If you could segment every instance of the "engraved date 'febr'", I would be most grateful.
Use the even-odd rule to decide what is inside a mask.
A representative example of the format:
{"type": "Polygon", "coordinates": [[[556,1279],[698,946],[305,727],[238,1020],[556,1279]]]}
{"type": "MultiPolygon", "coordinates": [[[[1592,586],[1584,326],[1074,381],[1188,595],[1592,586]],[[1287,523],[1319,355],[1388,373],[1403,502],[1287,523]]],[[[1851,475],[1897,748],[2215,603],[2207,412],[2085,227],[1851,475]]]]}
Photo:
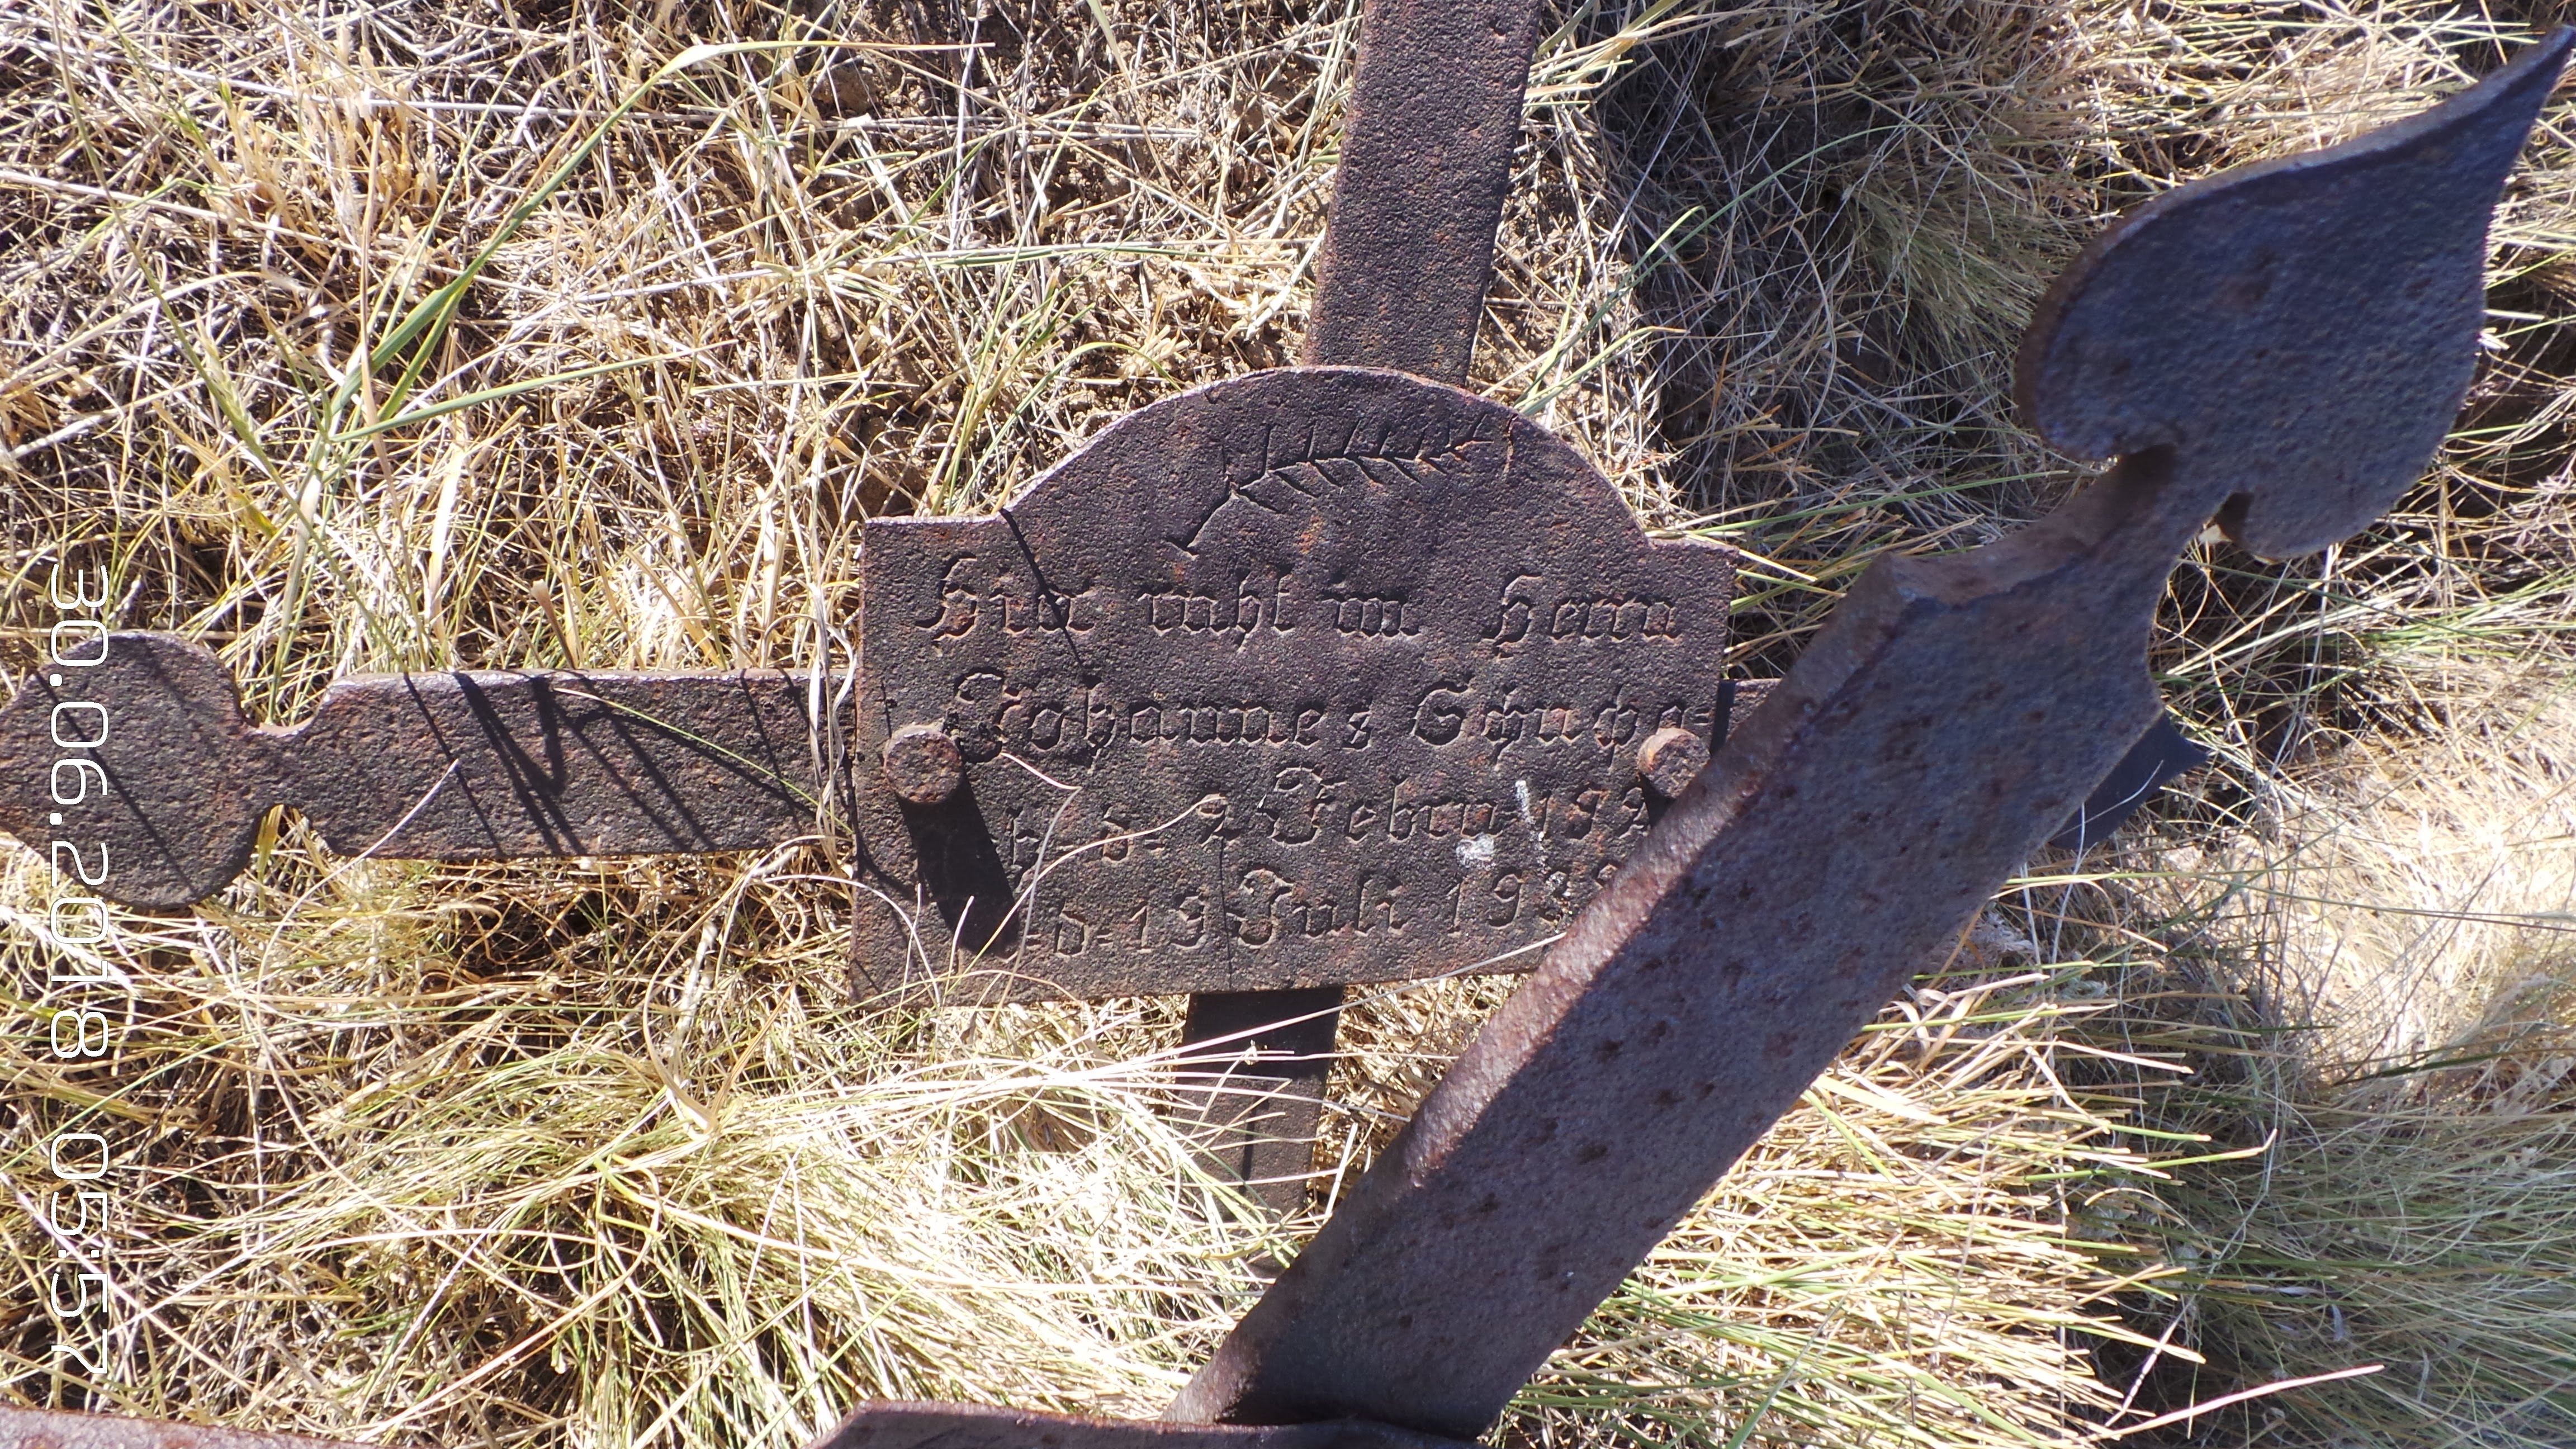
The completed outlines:
{"type": "Polygon", "coordinates": [[[1123,419],[993,519],[872,521],[865,530],[861,760],[908,726],[944,729],[965,758],[964,786],[934,804],[868,791],[857,960],[863,995],[935,982],[945,998],[968,1001],[1387,981],[1480,966],[1552,933],[1605,882],[1662,804],[1638,776],[1637,748],[1658,727],[1717,732],[1731,565],[1722,548],[1648,540],[1612,487],[1570,448],[1515,412],[1444,385],[1362,369],[1294,369],[1206,387],[1123,419]]]}

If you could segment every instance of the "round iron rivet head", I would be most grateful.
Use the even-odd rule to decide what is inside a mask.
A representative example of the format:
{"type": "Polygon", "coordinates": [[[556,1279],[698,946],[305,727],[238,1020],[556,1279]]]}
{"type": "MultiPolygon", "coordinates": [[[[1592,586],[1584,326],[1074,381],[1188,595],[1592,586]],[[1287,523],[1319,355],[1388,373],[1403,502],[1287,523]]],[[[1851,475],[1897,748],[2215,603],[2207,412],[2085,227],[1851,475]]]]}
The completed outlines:
{"type": "Polygon", "coordinates": [[[1654,731],[1643,743],[1638,756],[1639,770],[1650,787],[1667,798],[1677,798],[1688,785],[1702,773],[1711,758],[1708,746],[1695,732],[1679,727],[1667,726],[1654,731]]]}
{"type": "Polygon", "coordinates": [[[963,782],[963,756],[958,746],[945,730],[935,725],[915,724],[896,730],[883,747],[883,764],[886,776],[897,795],[910,803],[925,805],[941,803],[954,794],[963,782]]]}

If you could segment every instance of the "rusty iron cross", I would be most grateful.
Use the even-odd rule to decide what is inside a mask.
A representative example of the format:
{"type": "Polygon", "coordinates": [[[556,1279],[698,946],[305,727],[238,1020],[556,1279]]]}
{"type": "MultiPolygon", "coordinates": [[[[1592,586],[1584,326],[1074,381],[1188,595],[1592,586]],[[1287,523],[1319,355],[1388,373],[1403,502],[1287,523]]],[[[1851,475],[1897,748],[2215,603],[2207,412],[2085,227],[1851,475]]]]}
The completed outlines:
{"type": "MultiPolygon", "coordinates": [[[[167,635],[117,635],[48,665],[0,716],[1,828],[39,848],[63,839],[88,884],[130,904],[173,907],[212,895],[246,867],[262,818],[285,803],[341,855],[461,860],[743,850],[791,843],[839,814],[855,887],[854,977],[862,997],[884,1004],[1192,993],[1185,1042],[1235,1060],[1191,1077],[1223,1171],[1283,1210],[1301,1202],[1343,987],[1469,970],[1525,970],[1621,865],[1724,737],[1733,688],[1722,678],[1732,567],[1722,548],[1648,540],[1612,487],[1570,448],[1512,410],[1463,393],[1539,21],[1536,0],[1370,4],[1303,365],[1204,388],[1122,420],[991,519],[878,519],[865,526],[855,716],[833,716],[840,681],[780,672],[463,671],[343,680],[294,728],[253,728],[225,669],[204,647],[167,635]]],[[[2117,819],[2114,803],[2083,818],[2093,835],[2117,819]]]]}
{"type": "MultiPolygon", "coordinates": [[[[2309,553],[2365,527],[2417,478],[2457,411],[2475,363],[2487,218],[2572,44],[2562,29],[2465,94],[2351,142],[2184,186],[2125,217],[2056,281],[2023,340],[2017,400],[2051,444],[2115,465],[2047,519],[1976,550],[1873,564],[1796,667],[1730,730],[1716,672],[1729,570],[1720,551],[1646,539],[1601,475],[1524,417],[1461,391],[1535,23],[1525,0],[1372,4],[1308,362],[1156,403],[1116,425],[992,520],[877,520],[867,530],[856,767],[836,777],[810,682],[788,675],[453,674],[344,682],[297,731],[251,729],[211,654],[156,635],[111,635],[101,661],[60,660],[0,712],[0,772],[59,758],[61,721],[112,710],[116,743],[74,752],[76,797],[56,806],[0,796],[0,828],[108,842],[124,898],[155,905],[197,899],[240,870],[261,811],[291,801],[337,850],[443,858],[747,847],[798,838],[833,783],[854,801],[862,982],[899,998],[979,1001],[1185,990],[1245,1027],[1348,984],[1450,971],[1564,932],[1327,1222],[1157,1424],[928,1404],[862,1405],[828,1449],[1419,1448],[1471,1438],[1887,1000],[2106,779],[2123,799],[2173,753],[2143,655],[2172,563],[2211,520],[2262,556],[2309,553]]],[[[82,1417],[0,1410],[0,1443],[126,1443],[82,1417]]]]}

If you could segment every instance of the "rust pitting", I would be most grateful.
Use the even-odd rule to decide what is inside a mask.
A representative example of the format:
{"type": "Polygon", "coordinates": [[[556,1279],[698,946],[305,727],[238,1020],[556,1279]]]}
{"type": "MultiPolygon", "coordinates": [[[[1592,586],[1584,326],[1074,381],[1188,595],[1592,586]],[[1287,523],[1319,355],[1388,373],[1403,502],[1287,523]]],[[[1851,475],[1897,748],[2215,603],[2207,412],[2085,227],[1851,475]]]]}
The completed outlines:
{"type": "Polygon", "coordinates": [[[894,731],[885,742],[882,753],[885,773],[892,790],[904,801],[919,805],[937,805],[955,794],[964,781],[964,757],[955,739],[937,725],[915,724],[894,731]]]}
{"type": "Polygon", "coordinates": [[[2047,520],[1959,556],[1882,558],[1854,586],[1796,667],[1735,732],[1706,773],[1723,787],[1690,790],[1481,1033],[1294,1264],[1247,1314],[1166,1415],[1194,1422],[1283,1422],[1351,1415],[1459,1437],[1475,1435],[1918,967],[1939,950],[2162,713],[2144,658],[2156,605],[2182,548],[2238,496],[2247,539],[2313,545],[2364,525],[2431,457],[2475,356],[2486,219],[2571,43],[2562,29],[2474,89],[2417,118],[2317,154],[2219,176],[2163,197],[2061,282],[2022,351],[2024,402],[2061,442],[2132,417],[2173,417],[2186,446],[2149,439],[2047,520]],[[2259,308],[2181,308],[2272,247],[2293,247],[2259,308]],[[2120,358],[2133,327],[2140,336],[2195,331],[2197,366],[2171,376],[2120,358]],[[1554,1164],[1531,1153],[1563,1120],[1620,1124],[1594,1161],[1554,1164]],[[2300,367],[2256,372],[2225,365],[2288,335],[2313,352],[2300,367]],[[2352,374],[2349,396],[2310,397],[2316,378],[2352,374]],[[1702,1083],[1701,1101],[1673,1108],[1664,1094],[1679,1081],[1702,1083]],[[2430,274],[2442,283],[2403,297],[2404,283],[2430,274]],[[2289,440],[2299,466],[2269,470],[2289,440]],[[2285,439],[2276,415],[2308,430],[2285,439]]]}
{"type": "Polygon", "coordinates": [[[1301,362],[1385,367],[1452,383],[1464,382],[1490,274],[1492,252],[1522,118],[1525,86],[1540,21],[1534,0],[1449,0],[1434,4],[1372,3],[1365,7],[1350,112],[1318,267],[1321,279],[1301,362]]]}
{"type": "Polygon", "coordinates": [[[811,833],[826,794],[803,679],[774,671],[683,673],[465,671],[351,678],[332,685],[308,722],[288,729],[253,728],[243,716],[231,673],[203,646],[165,634],[111,633],[100,665],[39,671],[0,712],[0,780],[23,782],[0,797],[0,829],[29,842],[62,839],[108,852],[109,868],[90,886],[111,899],[144,906],[180,906],[216,893],[247,865],[260,820],[276,804],[297,808],[339,854],[455,860],[719,851],[774,846],[811,833]],[[56,705],[98,706],[113,723],[95,745],[59,739],[56,705]],[[72,800],[53,784],[64,761],[78,762],[72,800]]]}

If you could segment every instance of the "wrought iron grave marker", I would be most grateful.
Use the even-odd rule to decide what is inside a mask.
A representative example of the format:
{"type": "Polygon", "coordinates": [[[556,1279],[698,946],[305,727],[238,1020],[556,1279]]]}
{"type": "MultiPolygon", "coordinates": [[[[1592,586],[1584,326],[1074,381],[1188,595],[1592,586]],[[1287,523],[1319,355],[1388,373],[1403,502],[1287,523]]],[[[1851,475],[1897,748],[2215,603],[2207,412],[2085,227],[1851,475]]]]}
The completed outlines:
{"type": "Polygon", "coordinates": [[[72,839],[84,882],[133,905],[178,906],[211,895],[245,867],[265,811],[290,804],[339,855],[469,860],[759,849],[805,837],[828,811],[847,824],[856,892],[853,973],[862,997],[885,1005],[1192,993],[1186,1040],[1236,1058],[1199,1090],[1226,1171],[1284,1209],[1301,1200],[1342,986],[1480,969],[1516,970],[1598,890],[1724,734],[1729,554],[1711,545],[1648,542],[1608,481],[1527,418],[1458,390],[1472,353],[1538,19],[1536,0],[1369,5],[1304,366],[1215,384],[1118,422],[995,518],[877,520],[865,527],[856,719],[835,716],[841,681],[784,672],[467,671],[342,680],[302,726],[253,729],[212,653],[171,636],[118,635],[42,671],[0,715],[0,768],[46,788],[0,796],[0,829],[31,842],[72,839]]]}
{"type": "Polygon", "coordinates": [[[931,804],[879,790],[860,798],[861,971],[909,966],[953,1001],[1345,985],[1455,971],[1562,928],[1642,837],[1661,802],[1641,774],[1641,747],[1660,728],[1707,739],[1717,729],[1731,562],[1717,547],[1647,540],[1612,486],[1565,444],[1508,408],[1395,372],[1325,369],[1266,373],[1192,392],[1122,420],[996,519],[882,519],[867,526],[859,748],[865,757],[909,731],[939,730],[966,761],[956,792],[931,804]]]}
{"type": "Polygon", "coordinates": [[[106,852],[101,891],[138,905],[179,905],[210,895],[244,867],[265,811],[292,804],[338,854],[459,860],[757,849],[806,836],[828,804],[854,826],[854,975],[863,997],[887,1004],[1192,992],[1185,1039],[1237,1059],[1200,1083],[1199,1112],[1226,1132],[1219,1165],[1282,1209],[1301,1201],[1342,983],[1530,965],[1518,951],[1562,927],[1633,845],[1668,795],[1721,730],[1728,557],[1712,546],[1648,544],[1610,485],[1561,443],[1510,411],[1457,391],[1477,330],[1539,16],[1536,0],[1369,5],[1304,361],[1407,369],[1419,378],[1308,367],[1247,377],[1157,404],[1114,426],[995,519],[871,521],[865,532],[856,757],[829,706],[838,681],[768,672],[475,671],[343,681],[302,727],[252,730],[213,655],[179,639],[117,635],[103,661],[63,660],[0,714],[0,770],[58,758],[64,721],[118,712],[114,742],[76,753],[71,797],[0,798],[0,828],[31,842],[66,834],[106,852]]]}
{"type": "MultiPolygon", "coordinates": [[[[2562,29],[2462,97],[2336,148],[2228,173],[2159,198],[2100,239],[2055,285],[2027,334],[2017,373],[2024,410],[2053,443],[2118,463],[2047,520],[1952,557],[1882,559],[1860,581],[1807,653],[1635,849],[1159,1424],[920,1404],[866,1404],[822,1443],[832,1449],[1400,1448],[1473,1436],[1944,939],[1954,934],[2161,716],[2143,658],[2155,605],[2177,554],[2215,518],[2249,550],[2276,556],[2315,550],[2365,527],[2416,478],[2456,412],[2475,363],[2487,217],[2572,44],[2562,29]]],[[[896,774],[940,826],[973,837],[984,777],[1045,705],[1200,646],[1155,628],[1157,599],[1264,601],[1333,600],[1329,564],[1307,593],[1260,516],[1329,487],[1304,470],[1350,445],[1315,419],[1445,466],[1329,484],[1362,500],[1307,519],[1400,549],[1408,509],[1434,497],[1472,538],[1486,515],[1591,526],[1591,475],[1550,461],[1562,447],[1470,397],[1385,373],[1321,371],[1221,386],[1130,419],[1150,445],[1078,458],[1164,528],[1106,535],[1033,507],[1024,526],[908,524],[921,551],[978,584],[868,603],[924,667],[919,695],[870,679],[873,738],[899,747],[896,774]],[[1104,553],[1170,548],[1170,588],[1075,608],[1104,553]],[[1135,664],[1085,652],[1116,604],[1135,664]],[[1188,562],[1213,544],[1239,549],[1201,575],[1188,562]],[[968,650],[997,596],[1003,625],[968,650]]],[[[512,840],[591,828],[617,838],[713,829],[714,813],[672,801],[773,798],[797,765],[760,720],[791,721],[799,698],[780,676],[700,676],[672,688],[601,676],[551,676],[520,698],[501,676],[418,693],[374,683],[377,739],[442,741],[438,792],[463,779],[473,800],[546,796],[578,754],[616,781],[618,809],[520,811],[512,840]],[[745,694],[781,703],[693,728],[701,701],[745,694]]],[[[84,754],[103,786],[95,817],[169,860],[224,863],[249,802],[323,769],[240,722],[219,673],[182,648],[117,637],[98,673],[158,743],[225,788],[228,812],[189,812],[146,758],[84,754]]],[[[1452,666],[1509,693],[1514,626],[1459,630],[1461,612],[1409,656],[1368,652],[1404,634],[1307,644],[1355,675],[1348,704],[1288,699],[1298,714],[1447,689],[1452,666]]],[[[1237,729],[1233,755],[1148,776],[1227,797],[1225,822],[1324,824],[1321,784],[1294,806],[1237,759],[1273,740],[1237,729]],[[1282,804],[1238,817],[1230,787],[1247,778],[1282,804]]],[[[146,1444],[192,1431],[0,1409],[0,1444],[146,1444]]],[[[0,716],[0,768],[26,760],[33,731],[83,718],[94,697],[48,680],[0,716]]],[[[1179,745],[1113,708],[1099,738],[1081,735],[1048,734],[1071,771],[1179,745]]],[[[1415,561],[1414,585],[1353,572],[1353,595],[1380,601],[1453,567],[1479,589],[1519,563],[1509,548],[1415,561]]],[[[1415,706],[1416,743],[1431,753],[1467,742],[1494,774],[1521,734],[1475,735],[1415,706]]],[[[1701,556],[1651,549],[1614,565],[1687,579],[1701,556]]],[[[1236,613],[1236,651],[1279,610],[1236,613]]],[[[1384,768],[1441,773],[1441,757],[1417,751],[1384,768]]],[[[415,804],[386,833],[443,828],[415,804]]],[[[1598,737],[1570,781],[1618,754],[1598,737]]],[[[1101,840],[1141,843],[1100,807],[1101,840]]],[[[944,839],[906,816],[894,842],[944,839]]],[[[1660,656],[1639,644],[1626,666],[1652,673],[1660,656]]],[[[1317,602],[1279,640],[1322,622],[1317,602]]]]}

